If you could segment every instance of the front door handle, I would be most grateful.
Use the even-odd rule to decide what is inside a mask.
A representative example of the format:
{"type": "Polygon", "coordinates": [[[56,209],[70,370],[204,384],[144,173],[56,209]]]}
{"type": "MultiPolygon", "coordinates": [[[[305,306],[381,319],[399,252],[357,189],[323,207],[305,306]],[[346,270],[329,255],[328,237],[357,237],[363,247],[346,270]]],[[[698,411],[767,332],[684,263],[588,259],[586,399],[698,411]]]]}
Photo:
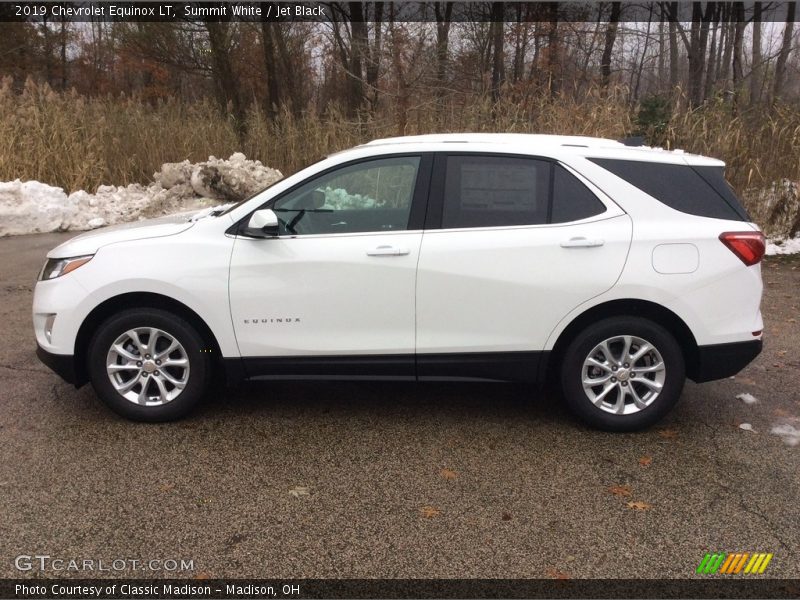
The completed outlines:
{"type": "Polygon", "coordinates": [[[367,250],[366,253],[369,256],[396,256],[407,255],[411,252],[408,248],[389,245],[381,245],[367,250]]]}
{"type": "Polygon", "coordinates": [[[574,237],[561,243],[561,247],[568,248],[577,248],[598,247],[604,245],[604,239],[588,239],[584,237],[574,237]]]}

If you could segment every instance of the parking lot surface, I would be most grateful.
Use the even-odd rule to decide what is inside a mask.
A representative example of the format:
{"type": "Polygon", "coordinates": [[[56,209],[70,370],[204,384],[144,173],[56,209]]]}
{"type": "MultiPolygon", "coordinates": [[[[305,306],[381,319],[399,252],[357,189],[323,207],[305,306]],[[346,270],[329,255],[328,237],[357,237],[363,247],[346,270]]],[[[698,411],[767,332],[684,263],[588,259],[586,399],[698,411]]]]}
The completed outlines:
{"type": "MultiPolygon", "coordinates": [[[[16,570],[15,556],[41,554],[68,559],[192,560],[194,568],[181,572],[125,570],[110,575],[132,577],[451,578],[658,578],[691,576],[706,552],[774,552],[765,577],[800,577],[800,445],[794,432],[800,429],[800,260],[790,257],[764,262],[766,343],[762,355],[736,378],[700,385],[689,382],[675,411],[656,428],[636,434],[611,434],[588,430],[574,421],[553,396],[530,387],[499,384],[438,384],[258,382],[215,392],[193,417],[173,424],[139,424],[121,420],[101,405],[88,385],[76,391],[37,361],[30,314],[32,289],[46,252],[70,234],[51,234],[0,239],[0,317],[4,326],[0,351],[0,577],[35,576],[16,570]],[[756,402],[746,403],[739,394],[750,394],[756,402]]],[[[95,576],[90,572],[61,572],[47,576],[95,576]]]]}

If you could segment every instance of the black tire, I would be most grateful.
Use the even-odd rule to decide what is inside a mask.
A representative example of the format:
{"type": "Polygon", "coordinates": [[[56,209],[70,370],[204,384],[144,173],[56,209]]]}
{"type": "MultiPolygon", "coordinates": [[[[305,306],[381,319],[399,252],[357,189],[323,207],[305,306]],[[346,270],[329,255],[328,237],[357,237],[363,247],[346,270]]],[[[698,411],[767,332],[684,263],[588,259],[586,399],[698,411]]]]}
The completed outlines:
{"type": "MultiPolygon", "coordinates": [[[[685,362],[680,346],[672,335],[663,327],[649,320],[636,317],[611,317],[595,323],[576,336],[564,352],[560,372],[561,389],[568,408],[582,421],[592,427],[608,431],[636,431],[652,426],[667,414],[674,406],[680,397],[685,380],[685,362]],[[599,386],[588,392],[583,388],[584,364],[593,350],[602,342],[616,336],[634,336],[650,343],[660,355],[664,366],[663,383],[660,391],[647,406],[629,414],[613,414],[596,405],[589,397],[590,392],[599,395],[608,387],[617,386],[606,397],[614,400],[613,404],[617,407],[622,383],[620,377],[599,386]]],[[[639,374],[639,380],[630,377],[628,371],[614,365],[627,380],[624,388],[628,395],[623,397],[627,410],[636,410],[628,386],[636,385],[637,394],[646,395],[651,386],[641,383],[642,377],[655,379],[655,374],[639,374]]],[[[620,341],[611,343],[612,354],[617,350],[621,357],[623,350],[619,349],[624,342],[620,341]]],[[[596,369],[594,376],[613,376],[613,372],[596,369]]],[[[645,360],[652,360],[652,355],[646,355],[645,360]]],[[[614,409],[604,404],[609,411],[614,409]]]]}
{"type": "MultiPolygon", "coordinates": [[[[89,345],[87,360],[88,371],[93,388],[106,405],[119,415],[135,421],[160,422],[175,420],[186,416],[202,398],[210,382],[211,371],[210,354],[203,339],[189,323],[175,314],[157,308],[141,308],[127,310],[111,317],[99,326],[89,345]],[[156,328],[166,333],[180,344],[189,362],[189,366],[184,387],[174,398],[162,404],[150,406],[138,404],[126,398],[114,388],[106,368],[106,362],[111,345],[126,332],[138,328],[156,328]]],[[[158,391],[154,381],[148,390],[158,391]]],[[[149,373],[145,378],[153,378],[149,373]]],[[[163,337],[159,342],[164,343],[163,337]]]]}

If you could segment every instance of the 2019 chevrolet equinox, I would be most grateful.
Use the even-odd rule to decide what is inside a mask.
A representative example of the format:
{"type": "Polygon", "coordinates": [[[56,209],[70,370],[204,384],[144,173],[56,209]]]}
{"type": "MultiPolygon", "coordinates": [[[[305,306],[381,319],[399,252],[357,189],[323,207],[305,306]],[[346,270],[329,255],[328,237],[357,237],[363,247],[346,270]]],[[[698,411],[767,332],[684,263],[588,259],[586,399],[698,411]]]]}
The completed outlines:
{"type": "Polygon", "coordinates": [[[223,373],[229,382],[249,378],[325,378],[439,380],[557,381],[570,410],[589,425],[610,430],[633,430],[652,425],[677,403],[686,377],[702,382],[734,375],[760,353],[763,324],[760,312],[764,239],[724,179],[724,163],[710,158],[594,138],[513,134],[450,134],[382,139],[328,157],[240,203],[192,216],[178,215],[83,233],[50,251],[35,288],[33,318],[40,359],[75,386],[90,381],[99,397],[118,413],[135,420],[162,421],[185,416],[202,397],[213,374],[223,373]]]}

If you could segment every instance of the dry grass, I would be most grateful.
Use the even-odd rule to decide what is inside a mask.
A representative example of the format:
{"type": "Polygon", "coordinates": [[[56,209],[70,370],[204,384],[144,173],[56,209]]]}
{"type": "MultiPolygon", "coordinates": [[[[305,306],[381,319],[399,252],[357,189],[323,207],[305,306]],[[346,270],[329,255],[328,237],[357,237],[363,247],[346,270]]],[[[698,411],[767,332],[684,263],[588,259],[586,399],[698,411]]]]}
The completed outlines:
{"type": "MultiPolygon", "coordinates": [[[[492,109],[487,99],[456,97],[439,106],[433,98],[409,109],[402,120],[393,106],[376,115],[349,120],[336,108],[321,114],[311,112],[297,119],[286,112],[270,123],[259,109],[249,111],[248,134],[243,144],[238,143],[233,126],[208,101],[189,104],[174,100],[152,104],[136,98],[83,98],[73,94],[59,94],[28,81],[22,94],[15,94],[6,80],[0,88],[0,180],[34,179],[73,190],[80,189],[94,190],[98,185],[147,182],[163,162],[206,159],[209,155],[226,156],[238,150],[288,174],[325,155],[377,137],[434,132],[485,131],[573,134],[618,138],[636,130],[636,110],[628,107],[623,90],[592,91],[579,99],[533,95],[517,97],[492,109]]],[[[721,102],[693,111],[678,106],[661,130],[662,142],[668,147],[715,156],[727,161],[729,179],[741,189],[763,186],[780,178],[800,179],[800,108],[786,106],[771,111],[734,115],[729,104],[721,102]]]]}

